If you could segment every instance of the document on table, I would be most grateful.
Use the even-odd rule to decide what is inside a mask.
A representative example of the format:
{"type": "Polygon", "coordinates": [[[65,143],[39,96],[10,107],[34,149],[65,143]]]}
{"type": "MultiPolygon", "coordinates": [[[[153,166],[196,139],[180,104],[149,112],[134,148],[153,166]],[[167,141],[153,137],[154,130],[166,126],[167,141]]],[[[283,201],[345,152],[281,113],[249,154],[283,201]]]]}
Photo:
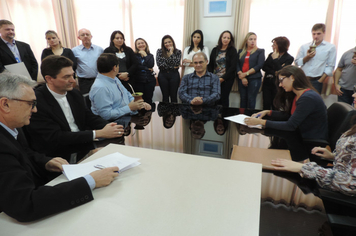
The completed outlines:
{"type": "Polygon", "coordinates": [[[255,128],[262,129],[262,125],[252,125],[248,126],[243,119],[251,117],[243,114],[240,114],[238,115],[226,117],[224,119],[232,121],[236,123],[241,124],[247,126],[251,128],[255,128]]]}
{"type": "Polygon", "coordinates": [[[106,167],[112,167],[116,166],[119,167],[119,172],[121,172],[137,166],[141,164],[139,161],[141,159],[137,158],[128,157],[118,152],[116,152],[97,159],[90,162],[78,164],[63,165],[63,173],[67,178],[68,180],[72,180],[86,175],[99,169],[94,166],[99,165],[106,167]]]}

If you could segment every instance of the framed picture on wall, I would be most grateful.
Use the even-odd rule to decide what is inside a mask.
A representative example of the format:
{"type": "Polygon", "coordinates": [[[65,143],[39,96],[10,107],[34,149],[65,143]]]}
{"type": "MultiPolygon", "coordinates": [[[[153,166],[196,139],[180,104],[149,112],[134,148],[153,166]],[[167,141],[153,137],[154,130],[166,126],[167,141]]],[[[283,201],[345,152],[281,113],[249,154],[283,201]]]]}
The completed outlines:
{"type": "Polygon", "coordinates": [[[232,0],[204,0],[204,17],[208,17],[227,16],[231,16],[232,2],[232,0]]]}

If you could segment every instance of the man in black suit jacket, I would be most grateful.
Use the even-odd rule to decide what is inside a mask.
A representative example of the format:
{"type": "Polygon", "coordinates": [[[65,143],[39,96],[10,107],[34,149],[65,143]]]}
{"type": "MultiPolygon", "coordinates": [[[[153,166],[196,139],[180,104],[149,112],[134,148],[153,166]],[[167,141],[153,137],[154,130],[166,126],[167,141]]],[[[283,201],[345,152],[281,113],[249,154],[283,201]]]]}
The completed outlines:
{"type": "Polygon", "coordinates": [[[0,212],[3,212],[19,221],[24,222],[36,220],[59,212],[67,210],[86,203],[93,200],[92,189],[109,185],[118,174],[118,167],[113,167],[93,172],[83,177],[53,186],[43,186],[47,181],[46,172],[50,171],[55,172],[62,172],[62,164],[69,164],[66,160],[58,157],[54,158],[50,158],[30,150],[27,145],[26,140],[20,128],[30,123],[31,114],[37,112],[36,103],[36,99],[33,88],[37,83],[21,75],[13,75],[9,73],[2,73],[0,76],[0,186],[0,212]]]}
{"type": "Polygon", "coordinates": [[[29,45],[23,42],[18,41],[14,39],[15,35],[15,32],[13,23],[7,20],[0,20],[0,32],[1,36],[0,43],[0,74],[4,71],[6,65],[22,62],[24,63],[32,79],[36,81],[38,73],[38,64],[31,49],[29,45]]]}
{"type": "Polygon", "coordinates": [[[47,57],[42,62],[41,69],[42,74],[46,81],[46,84],[36,88],[35,92],[38,101],[37,106],[39,111],[31,117],[31,123],[27,128],[30,144],[33,149],[51,156],[56,156],[59,150],[70,146],[78,146],[85,143],[90,143],[99,138],[114,138],[121,137],[124,131],[122,126],[115,123],[109,123],[100,117],[93,114],[90,110],[86,108],[83,97],[79,91],[73,88],[74,83],[72,63],[68,58],[62,56],[52,55],[47,57]]]}

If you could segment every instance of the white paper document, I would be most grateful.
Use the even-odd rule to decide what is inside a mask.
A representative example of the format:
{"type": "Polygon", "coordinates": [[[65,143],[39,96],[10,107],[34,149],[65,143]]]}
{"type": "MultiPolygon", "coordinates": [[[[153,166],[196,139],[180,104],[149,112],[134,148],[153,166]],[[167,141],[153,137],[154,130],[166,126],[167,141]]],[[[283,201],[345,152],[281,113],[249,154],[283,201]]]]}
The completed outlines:
{"type": "Polygon", "coordinates": [[[7,70],[12,73],[15,74],[19,75],[23,75],[29,78],[30,80],[31,78],[31,77],[24,63],[22,62],[18,63],[17,63],[6,65],[5,66],[6,70],[7,70]]]}
{"type": "Polygon", "coordinates": [[[99,165],[106,167],[112,167],[116,166],[119,167],[119,171],[121,172],[137,166],[141,164],[139,161],[141,159],[137,158],[128,157],[120,153],[116,152],[90,162],[78,164],[64,165],[63,166],[63,173],[67,178],[68,180],[72,180],[86,175],[99,169],[94,166],[99,165]]]}
{"type": "Polygon", "coordinates": [[[247,126],[251,128],[255,128],[262,129],[262,125],[255,125],[249,126],[245,123],[244,119],[247,118],[251,117],[243,114],[240,114],[238,115],[226,117],[223,119],[229,120],[233,122],[247,126]]]}

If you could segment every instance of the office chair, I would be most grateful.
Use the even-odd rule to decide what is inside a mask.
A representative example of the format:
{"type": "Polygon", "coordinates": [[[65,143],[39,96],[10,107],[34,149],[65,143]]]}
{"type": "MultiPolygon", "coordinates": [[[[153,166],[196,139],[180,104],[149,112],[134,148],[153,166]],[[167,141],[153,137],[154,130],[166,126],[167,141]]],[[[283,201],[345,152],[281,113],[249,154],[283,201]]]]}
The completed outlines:
{"type": "Polygon", "coordinates": [[[90,111],[91,109],[91,102],[89,97],[89,93],[85,93],[87,94],[83,94],[84,102],[86,106],[90,111]]]}
{"type": "Polygon", "coordinates": [[[304,144],[307,149],[309,153],[309,159],[315,162],[319,165],[326,167],[332,164],[329,160],[325,160],[317,156],[313,155],[309,152],[312,148],[317,146],[324,147],[330,146],[330,151],[333,151],[335,149],[336,143],[340,136],[350,128],[353,124],[353,116],[356,115],[356,111],[355,108],[348,104],[343,102],[335,102],[327,109],[328,123],[328,140],[306,139],[303,140],[304,144]]]}

